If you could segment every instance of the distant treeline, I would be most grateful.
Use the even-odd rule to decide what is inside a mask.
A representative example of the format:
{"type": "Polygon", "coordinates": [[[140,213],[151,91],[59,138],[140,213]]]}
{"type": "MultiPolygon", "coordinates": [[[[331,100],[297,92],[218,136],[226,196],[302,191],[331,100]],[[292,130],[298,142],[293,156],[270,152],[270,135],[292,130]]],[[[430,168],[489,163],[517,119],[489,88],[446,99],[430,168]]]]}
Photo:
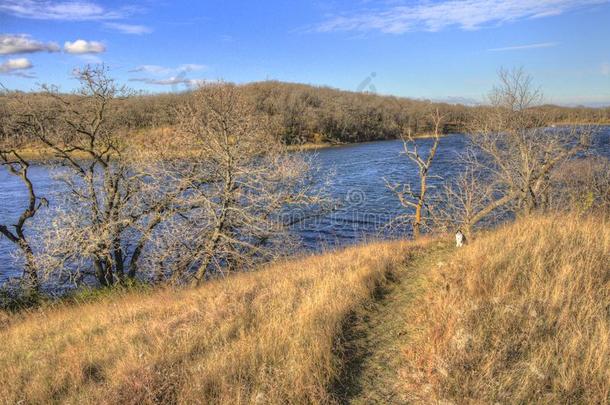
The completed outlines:
{"type": "MultiPolygon", "coordinates": [[[[410,129],[414,134],[421,135],[432,130],[429,114],[437,108],[444,117],[443,133],[465,132],[473,118],[479,115],[487,106],[467,106],[359,92],[344,91],[332,88],[273,81],[264,81],[238,86],[252,102],[257,112],[269,120],[270,126],[279,138],[289,145],[307,143],[350,143],[397,138],[410,129]]],[[[125,106],[121,109],[126,129],[139,129],[173,127],[176,123],[176,109],[191,97],[191,92],[156,94],[135,94],[121,101],[125,106]]],[[[544,110],[550,124],[610,122],[610,108],[568,107],[544,105],[536,108],[544,110]]],[[[10,93],[0,96],[0,114],[3,114],[3,105],[10,93]]],[[[37,94],[32,92],[31,99],[35,104],[37,94]]]]}

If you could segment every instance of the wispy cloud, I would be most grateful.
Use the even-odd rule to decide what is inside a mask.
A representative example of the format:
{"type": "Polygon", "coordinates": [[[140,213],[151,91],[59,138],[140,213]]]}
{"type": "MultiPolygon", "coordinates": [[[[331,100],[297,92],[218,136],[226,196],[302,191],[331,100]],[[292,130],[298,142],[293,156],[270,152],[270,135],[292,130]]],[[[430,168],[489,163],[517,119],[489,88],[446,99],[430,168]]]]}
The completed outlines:
{"type": "Polygon", "coordinates": [[[183,64],[178,67],[179,72],[180,71],[189,72],[208,69],[207,68],[207,66],[199,64],[183,64]]]}
{"type": "Polygon", "coordinates": [[[161,74],[182,73],[203,70],[207,68],[207,66],[199,64],[184,64],[177,67],[167,67],[156,65],[142,65],[135,68],[129,71],[130,72],[135,73],[139,72],[153,74],[161,74]]]}
{"type": "Polygon", "coordinates": [[[124,7],[117,9],[109,9],[92,1],[60,1],[38,0],[0,0],[0,11],[15,16],[25,18],[49,20],[83,21],[98,20],[107,20],[124,18],[131,14],[135,9],[132,7],[124,7]]]}
{"type": "Polygon", "coordinates": [[[0,34],[0,55],[21,54],[39,52],[57,52],[61,49],[58,44],[53,42],[45,43],[32,39],[29,35],[21,34],[0,34]]]}
{"type": "Polygon", "coordinates": [[[187,88],[194,88],[206,82],[202,79],[192,79],[187,77],[188,73],[207,69],[207,66],[199,64],[189,63],[191,64],[183,64],[176,67],[168,67],[156,65],[142,65],[128,71],[132,73],[141,73],[151,75],[154,77],[137,77],[128,79],[133,82],[140,82],[153,85],[168,86],[174,86],[183,85],[187,88]],[[162,75],[172,75],[169,77],[158,77],[162,75]]]}
{"type": "Polygon", "coordinates": [[[29,78],[33,78],[35,75],[25,72],[33,67],[32,63],[28,59],[24,58],[18,58],[16,59],[9,59],[1,64],[0,65],[0,74],[14,75],[29,78]]]}
{"type": "Polygon", "coordinates": [[[132,78],[128,81],[137,82],[142,82],[147,84],[160,85],[176,85],[183,84],[192,87],[194,87],[205,83],[205,80],[201,79],[189,79],[184,77],[176,76],[162,79],[146,78],[132,78]]]}
{"type": "Polygon", "coordinates": [[[140,35],[150,33],[152,32],[152,29],[146,26],[129,24],[117,23],[112,22],[110,23],[105,23],[104,26],[110,29],[116,30],[116,31],[127,34],[140,35]]]}
{"type": "Polygon", "coordinates": [[[610,76],[610,63],[606,62],[604,63],[602,63],[600,73],[605,76],[610,76]]]}
{"type": "Polygon", "coordinates": [[[496,48],[488,49],[488,51],[493,52],[513,51],[520,50],[524,50],[544,48],[548,48],[556,46],[560,44],[556,42],[546,42],[544,43],[540,43],[524,45],[509,46],[505,47],[496,48]]]}
{"type": "Polygon", "coordinates": [[[22,18],[41,20],[74,21],[97,21],[104,22],[104,26],[110,29],[123,33],[140,35],[152,32],[151,28],[141,25],[113,22],[117,20],[123,20],[142,10],[142,8],[130,5],[121,7],[111,8],[94,1],[88,0],[61,1],[39,0],[0,0],[0,13],[22,18]]]}
{"type": "Polygon", "coordinates": [[[608,0],[513,0],[509,1],[501,0],[442,0],[438,2],[424,1],[406,6],[401,2],[397,5],[381,8],[361,10],[355,13],[332,16],[315,27],[314,31],[322,32],[343,31],[357,31],[362,32],[377,31],[384,33],[399,34],[411,31],[437,31],[454,26],[464,30],[475,30],[490,24],[497,24],[531,18],[539,18],[557,15],[579,8],[608,3],[608,0]]]}
{"type": "Polygon", "coordinates": [[[156,74],[162,74],[167,73],[171,70],[169,68],[157,65],[142,65],[128,71],[134,73],[138,72],[142,72],[156,74]]]}
{"type": "Polygon", "coordinates": [[[90,54],[101,53],[105,51],[106,49],[105,45],[100,42],[94,41],[88,41],[80,39],[73,42],[66,41],[64,45],[64,52],[72,54],[90,54]]]}

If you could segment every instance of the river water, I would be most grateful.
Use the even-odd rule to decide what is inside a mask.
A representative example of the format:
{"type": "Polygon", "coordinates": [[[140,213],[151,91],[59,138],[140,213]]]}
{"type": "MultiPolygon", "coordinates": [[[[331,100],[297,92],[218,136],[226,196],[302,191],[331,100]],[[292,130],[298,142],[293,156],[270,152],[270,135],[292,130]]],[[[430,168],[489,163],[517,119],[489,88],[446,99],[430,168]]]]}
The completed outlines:
{"type": "MultiPolygon", "coordinates": [[[[326,215],[301,222],[295,230],[302,240],[304,248],[315,250],[351,244],[359,241],[388,236],[387,224],[404,211],[397,199],[385,184],[385,179],[391,183],[417,181],[417,167],[402,154],[402,141],[380,141],[335,147],[304,153],[314,153],[322,173],[333,173],[330,193],[337,202],[337,208],[326,215]]],[[[434,186],[454,177],[459,170],[459,155],[464,151],[467,141],[463,135],[452,135],[442,138],[431,174],[430,185],[434,186]]],[[[4,170],[0,170],[0,223],[14,223],[19,214],[19,209],[27,202],[27,195],[21,182],[4,170]]],[[[18,275],[12,256],[14,246],[0,235],[0,283],[18,275]]],[[[33,166],[29,172],[40,196],[52,195],[55,185],[47,168],[43,166],[33,166]]],[[[603,129],[596,139],[594,149],[606,156],[610,156],[610,126],[603,129]]],[[[432,139],[422,139],[417,141],[421,151],[427,151],[432,139]]],[[[408,231],[399,227],[393,231],[399,233],[408,231]]]]}
{"type": "MultiPolygon", "coordinates": [[[[395,195],[386,185],[386,181],[392,184],[418,181],[418,167],[404,155],[402,141],[392,140],[342,146],[324,149],[317,152],[317,157],[322,173],[334,171],[331,193],[338,203],[337,209],[324,216],[306,222],[298,230],[307,248],[314,249],[350,244],[367,239],[373,239],[387,236],[394,219],[405,212],[395,195]]],[[[459,156],[466,146],[466,138],[461,135],[453,135],[442,138],[430,173],[429,184],[431,188],[455,176],[459,169],[459,156]]],[[[433,141],[432,139],[422,139],[417,141],[420,153],[427,152],[433,141]]],[[[392,234],[408,231],[397,225],[392,227],[392,234]]]]}

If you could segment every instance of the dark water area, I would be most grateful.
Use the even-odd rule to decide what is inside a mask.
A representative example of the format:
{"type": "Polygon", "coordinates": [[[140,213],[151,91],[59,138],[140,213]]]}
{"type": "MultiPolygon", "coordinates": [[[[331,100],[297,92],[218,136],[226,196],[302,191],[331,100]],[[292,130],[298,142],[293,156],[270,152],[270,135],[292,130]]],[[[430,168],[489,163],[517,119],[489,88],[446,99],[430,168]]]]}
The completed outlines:
{"type": "MultiPolygon", "coordinates": [[[[315,250],[352,244],[364,240],[388,237],[387,224],[405,211],[393,193],[386,186],[385,180],[391,183],[417,182],[417,167],[402,154],[403,146],[401,141],[380,141],[335,147],[305,153],[313,153],[322,173],[333,173],[330,193],[337,203],[336,209],[325,215],[304,221],[295,227],[295,231],[302,240],[304,249],[315,250]]],[[[460,171],[459,158],[468,144],[465,136],[457,134],[442,138],[430,175],[429,184],[433,187],[455,177],[460,171]]],[[[19,179],[0,169],[0,224],[14,224],[27,200],[27,193],[19,179]]],[[[58,184],[52,177],[48,167],[34,165],[30,170],[32,179],[40,196],[50,197],[51,203],[58,184]]],[[[0,283],[19,275],[13,256],[14,246],[4,238],[0,236],[0,283]]],[[[610,127],[605,127],[597,137],[593,149],[598,153],[610,157],[610,127]]],[[[433,140],[421,138],[418,142],[421,152],[427,151],[433,140]]],[[[407,229],[398,227],[392,234],[407,234],[407,229]]]]}

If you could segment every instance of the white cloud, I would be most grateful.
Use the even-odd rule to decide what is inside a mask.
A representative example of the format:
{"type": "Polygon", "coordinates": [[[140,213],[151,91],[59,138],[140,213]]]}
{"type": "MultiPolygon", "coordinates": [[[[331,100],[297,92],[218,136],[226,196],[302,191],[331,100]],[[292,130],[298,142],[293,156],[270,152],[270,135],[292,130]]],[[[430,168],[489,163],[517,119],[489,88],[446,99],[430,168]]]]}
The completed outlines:
{"type": "Polygon", "coordinates": [[[15,54],[30,53],[46,51],[49,52],[57,52],[61,49],[58,44],[52,42],[46,43],[41,42],[31,39],[30,36],[23,34],[0,34],[0,54],[4,55],[15,54]]]}
{"type": "Polygon", "coordinates": [[[382,9],[369,9],[354,14],[333,16],[315,27],[315,31],[323,32],[342,31],[358,31],[362,32],[377,31],[384,33],[399,34],[411,31],[438,31],[451,26],[456,26],[464,30],[474,30],[486,25],[502,23],[530,18],[539,18],[562,14],[573,9],[607,3],[609,0],[513,0],[509,1],[501,0],[443,0],[439,2],[422,1],[411,5],[398,5],[386,7],[382,9]]]}
{"type": "Polygon", "coordinates": [[[22,71],[30,69],[34,66],[29,60],[25,58],[18,58],[16,59],[9,59],[1,64],[0,65],[0,74],[4,74],[15,75],[30,78],[34,76],[22,71]]]}
{"type": "Polygon", "coordinates": [[[187,77],[188,73],[191,72],[207,69],[206,65],[196,64],[183,64],[176,67],[167,67],[156,65],[141,65],[129,71],[133,73],[142,73],[152,75],[152,77],[140,77],[130,78],[129,81],[136,82],[140,82],[151,85],[166,86],[172,86],[172,90],[177,91],[179,86],[183,86],[187,89],[193,89],[205,83],[205,80],[201,79],[192,79],[187,77]],[[172,75],[169,77],[159,77],[163,75],[172,75]]]}
{"type": "Polygon", "coordinates": [[[556,46],[560,44],[556,42],[548,42],[544,43],[540,43],[524,45],[520,45],[504,47],[488,49],[488,51],[493,52],[509,51],[520,50],[524,50],[544,48],[548,48],[556,46]]]}
{"type": "Polygon", "coordinates": [[[132,78],[128,81],[137,82],[142,82],[147,84],[160,85],[176,85],[183,84],[189,87],[196,87],[206,82],[202,79],[190,79],[178,76],[166,78],[165,79],[143,78],[132,78]]]}
{"type": "Polygon", "coordinates": [[[601,68],[601,74],[605,76],[610,76],[610,63],[606,62],[607,63],[602,63],[601,68]]]}
{"type": "Polygon", "coordinates": [[[100,42],[94,41],[87,41],[79,39],[73,42],[66,41],[64,45],[64,51],[68,53],[75,54],[100,53],[104,52],[106,49],[105,45],[100,42]]]}
{"type": "Polygon", "coordinates": [[[130,72],[142,72],[156,74],[162,74],[170,72],[172,70],[169,68],[157,65],[141,65],[129,71],[130,72]]]}
{"type": "Polygon", "coordinates": [[[151,28],[141,25],[137,25],[118,23],[105,23],[104,26],[111,29],[127,34],[140,35],[149,33],[153,32],[151,28]]]}
{"type": "Polygon", "coordinates": [[[196,64],[183,64],[178,67],[178,70],[181,71],[188,72],[202,70],[208,68],[204,65],[196,64]]]}
{"type": "MultiPolygon", "coordinates": [[[[0,13],[8,14],[16,17],[43,20],[74,21],[107,21],[124,19],[143,9],[141,7],[131,6],[124,6],[119,8],[111,9],[94,1],[86,0],[53,1],[49,0],[0,0],[0,13]]],[[[152,32],[151,28],[141,25],[111,22],[106,22],[104,26],[122,33],[139,35],[152,32]]]]}
{"type": "Polygon", "coordinates": [[[184,64],[174,68],[161,66],[157,65],[141,65],[129,71],[132,72],[140,72],[152,74],[161,74],[182,73],[203,70],[207,68],[205,65],[197,64],[184,64]]]}
{"type": "Polygon", "coordinates": [[[28,0],[0,0],[0,11],[17,17],[26,18],[48,20],[85,21],[98,20],[104,20],[125,18],[133,12],[133,8],[128,7],[124,7],[120,9],[112,10],[106,8],[94,2],[84,0],[68,1],[28,0]]]}
{"type": "Polygon", "coordinates": [[[24,58],[19,58],[15,59],[8,59],[6,62],[2,63],[0,70],[3,72],[14,70],[28,69],[32,67],[31,63],[28,59],[24,58]]]}

